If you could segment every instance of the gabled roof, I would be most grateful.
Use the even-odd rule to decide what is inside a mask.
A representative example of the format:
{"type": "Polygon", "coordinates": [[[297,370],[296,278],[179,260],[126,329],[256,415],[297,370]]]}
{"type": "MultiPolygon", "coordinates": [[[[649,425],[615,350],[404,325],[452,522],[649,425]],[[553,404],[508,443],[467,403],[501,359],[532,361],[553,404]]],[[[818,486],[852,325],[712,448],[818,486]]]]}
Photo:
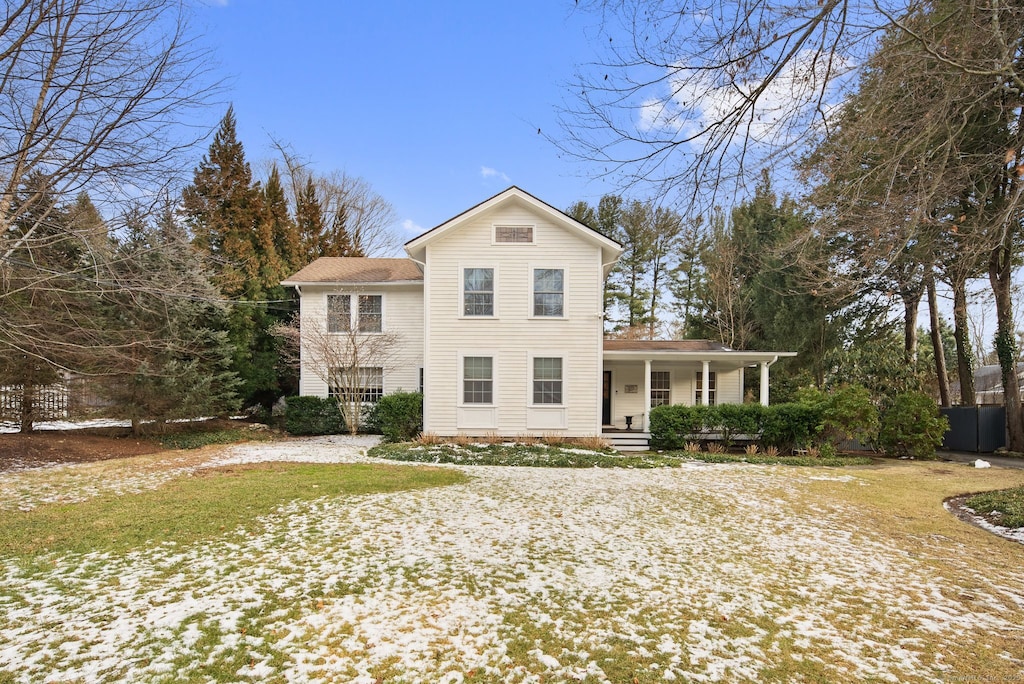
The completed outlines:
{"type": "Polygon", "coordinates": [[[321,257],[281,283],[287,286],[310,284],[341,283],[354,283],[359,284],[423,281],[422,271],[413,260],[406,258],[329,257],[321,257]]]}
{"type": "Polygon", "coordinates": [[[422,262],[424,258],[425,248],[428,243],[488,211],[510,203],[519,203],[528,207],[555,223],[575,232],[584,239],[601,247],[603,255],[603,261],[607,264],[613,264],[622,252],[623,246],[514,185],[493,196],[409,241],[405,245],[405,250],[413,259],[422,262]]]}

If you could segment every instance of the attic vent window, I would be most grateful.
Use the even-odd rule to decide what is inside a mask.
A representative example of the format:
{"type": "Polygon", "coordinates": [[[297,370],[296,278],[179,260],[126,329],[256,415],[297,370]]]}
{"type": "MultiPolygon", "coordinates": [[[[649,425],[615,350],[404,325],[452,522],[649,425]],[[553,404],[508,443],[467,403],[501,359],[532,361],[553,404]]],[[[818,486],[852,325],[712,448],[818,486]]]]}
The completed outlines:
{"type": "Polygon", "coordinates": [[[533,226],[525,225],[500,225],[495,227],[495,243],[533,243],[533,226]]]}

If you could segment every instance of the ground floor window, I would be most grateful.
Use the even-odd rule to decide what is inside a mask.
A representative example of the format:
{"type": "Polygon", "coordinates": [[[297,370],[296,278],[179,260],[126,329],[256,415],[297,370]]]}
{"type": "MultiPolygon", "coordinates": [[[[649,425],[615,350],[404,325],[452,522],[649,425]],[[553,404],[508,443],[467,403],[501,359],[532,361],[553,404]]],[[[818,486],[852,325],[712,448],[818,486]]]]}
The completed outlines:
{"type": "Polygon", "coordinates": [[[533,404],[553,404],[558,405],[562,404],[563,392],[563,377],[562,358],[554,357],[534,357],[533,362],[533,404]]]}
{"type": "Polygon", "coordinates": [[[472,357],[468,356],[463,358],[463,402],[467,404],[493,404],[493,357],[472,357]]]}
{"type": "MultiPolygon", "coordinates": [[[[700,405],[703,401],[703,372],[699,369],[696,373],[695,389],[696,388],[694,405],[700,405]]],[[[716,405],[716,373],[712,370],[709,374],[708,399],[708,405],[716,405]]]]}
{"type": "Polygon", "coordinates": [[[329,396],[335,397],[340,396],[351,401],[357,401],[363,403],[376,403],[384,395],[383,367],[358,367],[353,369],[347,368],[334,368],[330,375],[329,396]]]}
{"type": "Polygon", "coordinates": [[[667,371],[652,371],[651,376],[651,386],[650,390],[651,398],[651,408],[670,404],[670,373],[667,371]]]}

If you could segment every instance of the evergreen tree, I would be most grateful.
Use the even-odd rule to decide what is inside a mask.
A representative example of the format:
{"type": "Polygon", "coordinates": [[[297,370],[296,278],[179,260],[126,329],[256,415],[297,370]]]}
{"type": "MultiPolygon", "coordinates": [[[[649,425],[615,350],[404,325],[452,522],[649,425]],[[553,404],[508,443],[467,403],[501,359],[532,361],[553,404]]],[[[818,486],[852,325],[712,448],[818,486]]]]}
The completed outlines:
{"type": "Polygon", "coordinates": [[[195,247],[212,259],[215,265],[213,281],[224,295],[235,302],[229,314],[227,328],[229,338],[234,348],[232,367],[242,381],[241,394],[246,405],[260,404],[269,405],[280,391],[276,370],[277,344],[270,330],[277,321],[267,310],[267,299],[282,299],[278,283],[285,274],[275,246],[274,224],[264,208],[262,191],[253,179],[241,142],[237,140],[234,112],[229,108],[218,129],[208,151],[195,171],[193,183],[184,190],[182,201],[186,224],[191,230],[195,247]]]}
{"type": "Polygon", "coordinates": [[[275,251],[285,275],[293,273],[306,265],[299,233],[296,223],[289,214],[288,204],[278,169],[274,164],[263,187],[263,202],[265,219],[269,224],[275,251]]]}
{"type": "Polygon", "coordinates": [[[112,298],[106,308],[109,328],[131,330],[138,338],[154,341],[129,349],[129,357],[97,383],[100,392],[112,401],[111,411],[113,415],[131,420],[134,434],[142,433],[144,421],[154,421],[159,425],[168,420],[226,413],[238,407],[236,390],[240,382],[231,367],[232,351],[226,330],[228,309],[220,300],[220,294],[210,281],[199,253],[182,237],[168,206],[163,212],[156,227],[146,225],[145,214],[138,212],[126,217],[126,238],[118,247],[118,279],[129,286],[112,298]]]}

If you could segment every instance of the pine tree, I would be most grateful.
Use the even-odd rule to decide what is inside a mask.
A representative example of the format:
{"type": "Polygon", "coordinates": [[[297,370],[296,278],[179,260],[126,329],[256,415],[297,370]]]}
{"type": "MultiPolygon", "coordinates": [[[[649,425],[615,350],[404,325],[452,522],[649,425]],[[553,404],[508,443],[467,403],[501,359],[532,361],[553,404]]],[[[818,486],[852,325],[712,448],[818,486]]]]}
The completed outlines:
{"type": "Polygon", "coordinates": [[[228,318],[228,336],[234,347],[232,368],[242,380],[241,394],[246,405],[271,403],[278,393],[279,384],[276,371],[277,343],[269,331],[277,321],[267,310],[267,300],[282,299],[278,283],[286,273],[276,251],[273,220],[264,207],[262,190],[253,179],[241,142],[237,140],[234,112],[229,108],[208,151],[195,171],[193,184],[185,189],[182,200],[185,220],[192,233],[194,246],[215,262],[213,281],[224,295],[235,301],[228,318]]]}
{"type": "Polygon", "coordinates": [[[326,246],[323,211],[312,176],[308,176],[301,192],[296,196],[295,220],[305,263],[309,263],[324,255],[326,246]]]}
{"type": "Polygon", "coordinates": [[[289,275],[306,265],[305,259],[297,226],[289,214],[288,204],[276,163],[272,168],[263,187],[263,203],[265,218],[269,225],[275,250],[285,275],[289,275]]]}

